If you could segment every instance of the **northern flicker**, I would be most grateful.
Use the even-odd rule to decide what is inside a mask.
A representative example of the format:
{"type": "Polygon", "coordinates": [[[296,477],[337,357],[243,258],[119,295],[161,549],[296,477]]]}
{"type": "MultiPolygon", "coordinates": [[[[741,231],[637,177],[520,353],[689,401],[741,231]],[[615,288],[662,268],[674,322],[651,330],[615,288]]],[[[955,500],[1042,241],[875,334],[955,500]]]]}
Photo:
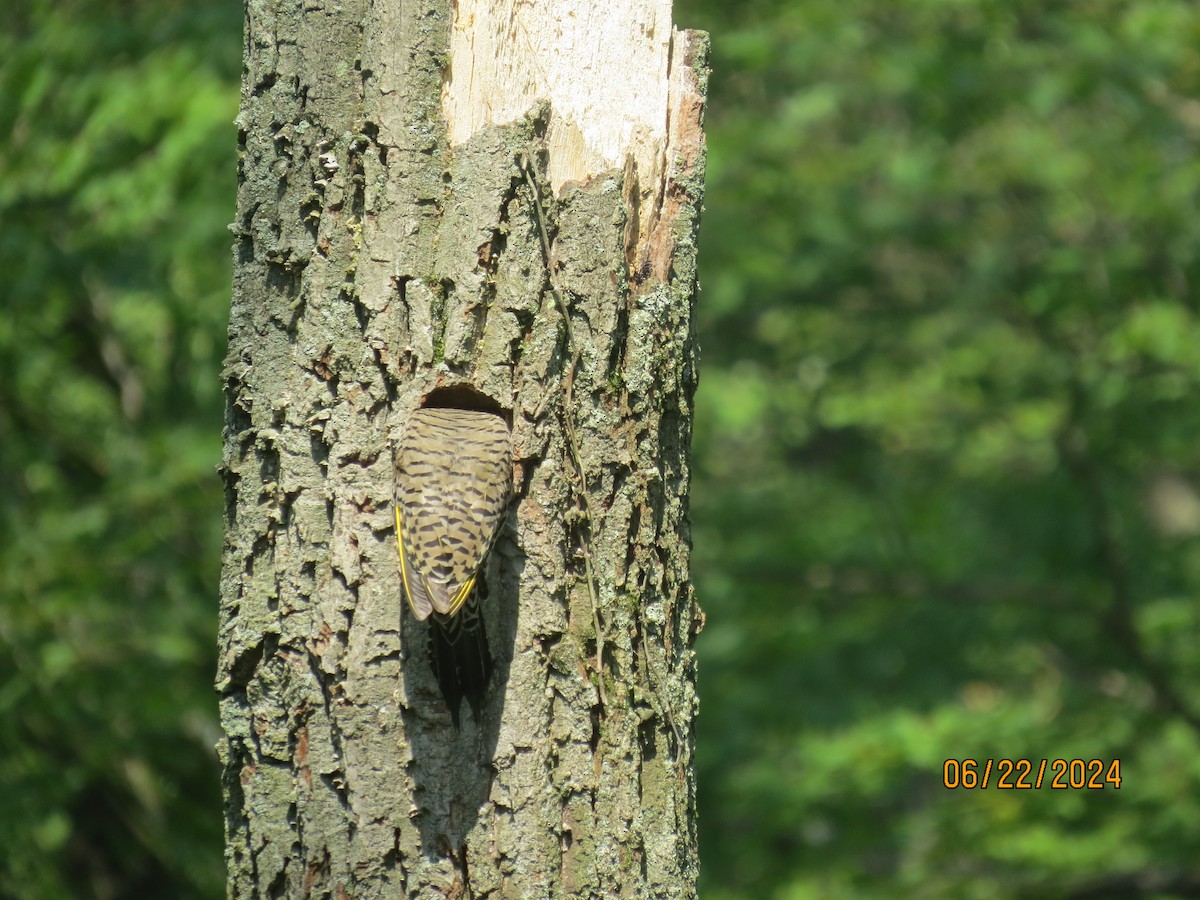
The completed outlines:
{"type": "Polygon", "coordinates": [[[466,698],[477,715],[490,676],[492,663],[479,606],[478,590],[480,570],[503,520],[511,492],[512,464],[509,427],[501,416],[488,412],[450,408],[431,408],[414,411],[407,420],[395,452],[395,519],[403,589],[413,614],[419,621],[432,617],[431,638],[433,670],[457,726],[461,699],[466,698]]]}

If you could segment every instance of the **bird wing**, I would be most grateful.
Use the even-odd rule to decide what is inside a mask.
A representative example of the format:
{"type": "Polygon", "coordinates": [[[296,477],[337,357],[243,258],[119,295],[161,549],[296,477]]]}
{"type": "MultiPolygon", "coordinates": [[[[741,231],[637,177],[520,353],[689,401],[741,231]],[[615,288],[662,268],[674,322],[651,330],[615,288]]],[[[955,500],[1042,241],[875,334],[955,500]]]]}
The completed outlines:
{"type": "Polygon", "coordinates": [[[447,616],[457,613],[471,594],[480,567],[498,532],[511,491],[512,471],[509,428],[501,416],[479,411],[435,408],[416,411],[406,424],[396,455],[396,523],[403,585],[411,608],[418,619],[425,619],[432,611],[447,616]]]}

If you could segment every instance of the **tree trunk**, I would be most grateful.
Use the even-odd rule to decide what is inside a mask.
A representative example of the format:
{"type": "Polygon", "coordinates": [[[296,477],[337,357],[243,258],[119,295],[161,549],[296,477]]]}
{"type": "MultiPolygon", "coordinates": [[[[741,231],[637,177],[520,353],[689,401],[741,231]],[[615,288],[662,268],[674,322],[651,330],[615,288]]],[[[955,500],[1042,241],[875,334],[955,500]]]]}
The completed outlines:
{"type": "Polygon", "coordinates": [[[703,172],[704,35],[672,31],[669,5],[530,3],[350,0],[336,4],[248,1],[225,442],[226,523],[219,668],[230,897],[693,897],[697,868],[693,764],[694,638],[701,622],[689,584],[687,499],[695,351],[692,322],[696,236],[703,172]],[[430,670],[427,627],[403,608],[392,514],[392,444],[414,408],[441,405],[495,405],[512,423],[516,494],[485,570],[484,620],[496,671],[478,716],[464,714],[457,729],[430,670]]]}

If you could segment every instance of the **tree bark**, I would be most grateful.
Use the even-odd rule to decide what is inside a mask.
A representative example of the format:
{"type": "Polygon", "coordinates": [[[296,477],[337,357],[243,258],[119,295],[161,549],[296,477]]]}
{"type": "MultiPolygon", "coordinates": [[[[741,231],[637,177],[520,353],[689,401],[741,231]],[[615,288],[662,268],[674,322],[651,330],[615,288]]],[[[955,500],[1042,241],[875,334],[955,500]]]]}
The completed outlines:
{"type": "Polygon", "coordinates": [[[359,0],[330,4],[248,0],[233,298],[226,377],[225,526],[219,681],[230,897],[694,897],[697,866],[693,762],[694,638],[701,622],[689,582],[687,498],[696,353],[693,332],[695,249],[704,163],[701,127],[707,46],[704,35],[672,31],[668,2],[632,12],[561,4],[359,0]],[[512,421],[517,493],[485,571],[484,618],[497,672],[480,714],[454,726],[428,666],[427,628],[403,609],[393,522],[391,446],[409,412],[433,400],[451,405],[493,403],[512,421]],[[625,81],[642,122],[604,116],[623,105],[602,91],[625,81]]]}

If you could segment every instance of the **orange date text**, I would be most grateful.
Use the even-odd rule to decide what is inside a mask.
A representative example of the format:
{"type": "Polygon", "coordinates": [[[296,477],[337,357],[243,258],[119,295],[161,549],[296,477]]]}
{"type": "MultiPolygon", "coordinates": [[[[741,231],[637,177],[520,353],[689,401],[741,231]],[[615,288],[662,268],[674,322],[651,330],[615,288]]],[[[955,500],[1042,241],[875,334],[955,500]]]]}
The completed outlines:
{"type": "Polygon", "coordinates": [[[1070,759],[981,759],[946,759],[943,765],[943,786],[948,789],[1002,789],[1031,790],[1046,787],[1056,790],[1079,790],[1120,789],[1122,780],[1120,759],[1107,760],[1074,758],[1070,759]]]}

